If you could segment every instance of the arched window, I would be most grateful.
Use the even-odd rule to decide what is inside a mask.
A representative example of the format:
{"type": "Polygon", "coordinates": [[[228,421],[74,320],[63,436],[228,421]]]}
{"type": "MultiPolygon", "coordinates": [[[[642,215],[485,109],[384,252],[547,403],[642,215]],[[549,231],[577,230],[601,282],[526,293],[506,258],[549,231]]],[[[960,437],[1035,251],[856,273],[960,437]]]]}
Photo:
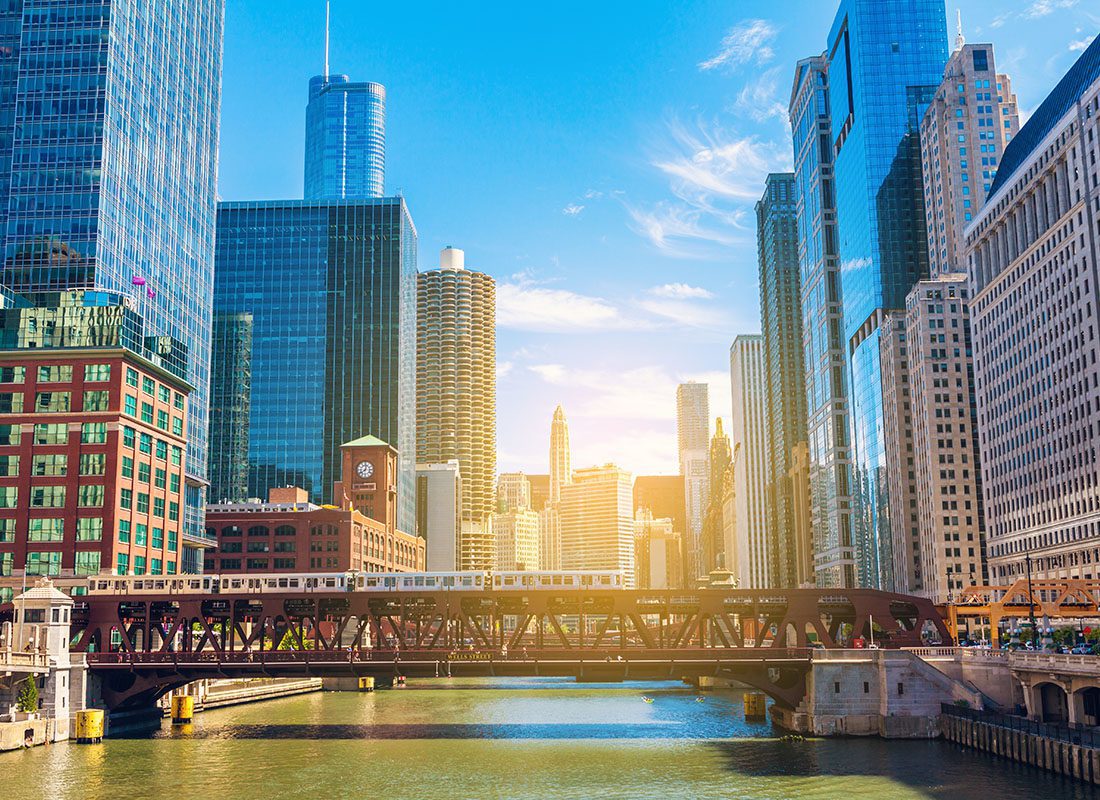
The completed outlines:
{"type": "Polygon", "coordinates": [[[297,533],[296,527],[289,525],[281,525],[276,527],[274,532],[275,536],[295,536],[297,533]]]}
{"type": "Polygon", "coordinates": [[[223,527],[221,531],[221,536],[226,537],[242,537],[242,530],[239,526],[233,525],[229,526],[223,527]]]}
{"type": "Polygon", "coordinates": [[[257,526],[253,526],[248,529],[248,537],[267,537],[270,533],[269,529],[266,526],[258,525],[257,526]]]}

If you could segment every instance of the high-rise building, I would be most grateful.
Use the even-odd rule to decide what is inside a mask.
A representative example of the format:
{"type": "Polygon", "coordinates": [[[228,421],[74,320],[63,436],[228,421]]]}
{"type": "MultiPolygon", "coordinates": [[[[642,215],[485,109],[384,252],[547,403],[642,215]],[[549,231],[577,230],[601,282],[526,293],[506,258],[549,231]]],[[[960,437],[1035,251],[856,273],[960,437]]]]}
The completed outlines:
{"type": "Polygon", "coordinates": [[[625,587],[633,587],[635,579],[633,493],[631,473],[612,465],[575,470],[572,483],[562,486],[560,506],[561,552],[561,570],[603,570],[622,571],[625,587]]]}
{"type": "Polygon", "coordinates": [[[381,84],[370,82],[351,82],[346,74],[328,74],[326,53],[326,73],[310,79],[306,111],[304,193],[306,200],[332,200],[380,197],[384,196],[385,162],[385,89],[381,84]]]}
{"type": "Polygon", "coordinates": [[[531,484],[527,476],[522,472],[514,473],[500,473],[497,482],[497,509],[504,512],[527,509],[534,510],[531,498],[531,484]]]}
{"type": "Polygon", "coordinates": [[[713,571],[725,568],[721,497],[724,484],[732,464],[732,454],[730,440],[724,431],[721,416],[716,421],[716,429],[710,443],[708,462],[708,470],[710,481],[707,491],[707,509],[704,523],[702,541],[702,568],[701,577],[713,571]]]}
{"type": "Polygon", "coordinates": [[[954,51],[948,60],[941,83],[921,122],[920,131],[925,213],[931,278],[965,269],[965,229],[983,205],[1005,148],[1019,129],[1018,108],[1009,77],[996,72],[992,43],[964,45],[960,29],[954,51]]]}
{"type": "Polygon", "coordinates": [[[1100,342],[1090,333],[1098,328],[1096,289],[1100,284],[1096,161],[1100,160],[1100,40],[1095,39],[1006,147],[985,203],[966,231],[982,482],[987,529],[990,581],[1003,584],[1025,574],[1029,557],[1034,578],[1100,577],[1100,462],[1097,433],[1100,428],[1100,342]]]}
{"type": "Polygon", "coordinates": [[[541,474],[525,474],[530,488],[530,508],[537,511],[541,511],[546,505],[550,498],[550,481],[549,474],[545,473],[541,474]]]}
{"type": "Polygon", "coordinates": [[[793,486],[788,478],[794,448],[806,439],[806,398],[796,206],[795,176],[789,172],[768,174],[764,195],[756,205],[761,317],[767,389],[767,436],[770,462],[767,496],[769,524],[775,549],[771,559],[773,587],[792,587],[798,584],[798,548],[794,536],[796,498],[792,495],[793,486]]]}
{"type": "Polygon", "coordinates": [[[670,518],[655,518],[647,508],[640,508],[635,513],[635,567],[637,588],[652,589],[673,589],[682,587],[683,568],[681,563],[682,553],[680,535],[670,518]]]}
{"type": "Polygon", "coordinates": [[[451,572],[458,570],[460,561],[458,551],[461,530],[462,488],[460,466],[458,460],[451,460],[443,464],[416,464],[416,484],[417,532],[426,542],[427,570],[451,572]]]}
{"type": "Polygon", "coordinates": [[[809,485],[809,458],[808,443],[802,442],[793,448],[791,464],[787,477],[794,502],[792,512],[792,537],[795,545],[796,579],[795,586],[805,588],[814,587],[815,581],[813,537],[810,501],[811,495],[809,485]]]}
{"type": "Polygon", "coordinates": [[[498,570],[535,570],[540,568],[540,523],[538,514],[528,509],[521,508],[492,515],[492,527],[495,543],[495,553],[494,568],[498,570]]]}
{"type": "Polygon", "coordinates": [[[821,55],[798,62],[790,103],[790,119],[794,144],[795,186],[807,415],[807,434],[811,524],[813,540],[814,582],[822,588],[856,586],[853,528],[863,521],[852,513],[850,436],[847,379],[847,341],[843,334],[843,315],[836,224],[836,205],[827,57],[821,55]]]}
{"type": "Polygon", "coordinates": [[[573,475],[568,423],[563,407],[559,404],[554,411],[551,428],[549,456],[550,465],[549,480],[549,500],[553,503],[559,502],[562,488],[572,482],[573,475]]]}
{"type": "Polygon", "coordinates": [[[249,461],[249,419],[251,404],[251,365],[253,316],[249,313],[216,313],[213,320],[211,397],[210,452],[218,455],[209,459],[209,497],[212,503],[241,502],[248,498],[249,461]]]}
{"type": "Polygon", "coordinates": [[[656,476],[637,476],[634,481],[634,506],[635,512],[643,509],[648,510],[655,519],[667,518],[672,520],[674,530],[681,532],[685,529],[686,521],[684,484],[683,475],[658,475],[656,476]]]}
{"type": "Polygon", "coordinates": [[[733,492],[735,525],[733,539],[727,546],[726,568],[732,572],[742,588],[771,588],[774,574],[773,559],[777,549],[774,543],[774,533],[769,528],[767,501],[770,462],[767,435],[767,380],[763,337],[759,335],[740,335],[735,339],[730,352],[732,395],[731,439],[733,451],[733,492]]]}
{"type": "Polygon", "coordinates": [[[865,587],[890,589],[894,583],[883,436],[882,377],[879,359],[883,320],[888,311],[904,309],[906,295],[917,281],[929,275],[919,144],[919,120],[941,82],[948,52],[944,0],[872,3],[861,0],[842,0],[827,41],[828,85],[837,214],[838,252],[842,284],[844,338],[848,349],[855,513],[860,517],[855,540],[859,583],[865,587]]]}
{"type": "Polygon", "coordinates": [[[399,454],[397,528],[407,533],[415,530],[416,230],[401,197],[350,201],[268,201],[226,202],[219,204],[214,306],[219,313],[252,315],[251,410],[249,417],[249,497],[266,497],[270,489],[293,484],[307,490],[315,503],[331,502],[330,490],[340,474],[341,444],[369,434],[394,444],[399,454]]]}
{"type": "Polygon", "coordinates": [[[204,526],[210,363],[211,311],[224,0],[166,0],[153,14],[118,0],[90,0],[60,4],[8,3],[0,10],[5,44],[0,80],[0,226],[4,236],[4,265],[0,282],[16,292],[98,288],[130,295],[144,319],[147,333],[175,338],[187,349],[187,381],[195,387],[189,402],[184,520],[184,570],[201,569],[204,526]]]}
{"type": "Polygon", "coordinates": [[[685,531],[685,569],[688,574],[689,584],[706,572],[702,547],[703,530],[708,503],[709,473],[709,388],[707,384],[691,382],[677,386],[677,432],[680,473],[684,480],[685,506],[687,517],[687,527],[685,531]]]}
{"type": "Polygon", "coordinates": [[[495,508],[496,446],[496,346],[495,281],[488,274],[464,269],[464,251],[449,247],[440,254],[440,268],[417,275],[416,452],[419,463],[440,463],[454,458],[459,461],[463,478],[462,534],[460,544],[460,569],[471,570],[491,569],[494,562],[494,545],[489,519],[495,508]]]}

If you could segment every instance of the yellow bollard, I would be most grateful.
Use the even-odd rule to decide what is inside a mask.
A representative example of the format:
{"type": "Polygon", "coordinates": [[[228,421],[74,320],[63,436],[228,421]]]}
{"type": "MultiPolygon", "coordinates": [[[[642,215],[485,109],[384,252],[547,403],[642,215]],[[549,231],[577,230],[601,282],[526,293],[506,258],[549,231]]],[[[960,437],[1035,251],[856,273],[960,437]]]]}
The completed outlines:
{"type": "Polygon", "coordinates": [[[361,692],[373,692],[375,687],[375,682],[374,677],[360,677],[358,680],[358,690],[361,692]]]}
{"type": "Polygon", "coordinates": [[[171,698],[171,704],[172,720],[173,724],[184,724],[192,722],[194,714],[194,697],[189,695],[176,695],[171,698]]]}
{"type": "Polygon", "coordinates": [[[766,719],[766,698],[764,694],[756,692],[747,692],[743,694],[744,712],[746,720],[755,719],[766,719]]]}
{"type": "Polygon", "coordinates": [[[76,712],[76,728],[75,737],[78,743],[86,744],[102,742],[104,733],[104,711],[99,709],[90,709],[76,712]]]}

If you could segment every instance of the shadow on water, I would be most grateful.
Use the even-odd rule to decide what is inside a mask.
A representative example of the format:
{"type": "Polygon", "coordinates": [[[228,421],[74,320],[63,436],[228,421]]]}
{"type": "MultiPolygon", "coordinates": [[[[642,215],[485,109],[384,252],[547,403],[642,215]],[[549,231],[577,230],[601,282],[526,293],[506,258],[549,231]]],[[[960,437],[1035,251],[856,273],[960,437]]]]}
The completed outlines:
{"type": "Polygon", "coordinates": [[[603,739],[666,739],[671,738],[706,739],[706,735],[693,736],[676,723],[655,722],[644,724],[620,724],[534,723],[500,724],[446,723],[362,725],[356,724],[262,724],[252,725],[224,724],[210,730],[198,728],[182,733],[174,732],[166,735],[198,739],[362,740],[486,740],[528,739],[547,740],[603,739]]]}

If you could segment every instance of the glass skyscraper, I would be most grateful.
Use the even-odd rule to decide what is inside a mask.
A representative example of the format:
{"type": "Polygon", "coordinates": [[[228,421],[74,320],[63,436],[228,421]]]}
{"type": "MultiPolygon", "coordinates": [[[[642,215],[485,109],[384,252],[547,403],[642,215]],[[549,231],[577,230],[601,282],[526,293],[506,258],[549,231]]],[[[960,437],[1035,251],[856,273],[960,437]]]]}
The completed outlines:
{"type": "MultiPolygon", "coordinates": [[[[185,537],[203,537],[209,386],[209,359],[224,0],[166,0],[156,5],[115,0],[58,3],[54,0],[0,1],[0,224],[4,237],[3,283],[14,292],[93,288],[125,293],[145,321],[147,333],[179,339],[188,352],[187,380],[193,385],[187,435],[185,537]]],[[[184,569],[202,564],[193,549],[185,552],[184,569]]]]}
{"type": "Polygon", "coordinates": [[[904,308],[906,294],[928,271],[918,123],[941,81],[948,54],[944,0],[842,0],[829,36],[827,48],[830,122],[835,172],[838,248],[843,294],[843,332],[849,354],[854,512],[858,517],[855,542],[859,584],[884,590],[893,587],[893,564],[885,472],[881,367],[879,357],[883,318],[889,310],[904,308]]]}
{"type": "MultiPolygon", "coordinates": [[[[265,497],[270,488],[293,484],[309,491],[314,502],[331,502],[333,482],[339,478],[341,445],[366,435],[377,436],[399,451],[398,529],[415,532],[415,466],[416,230],[401,197],[344,201],[280,201],[226,202],[219,205],[215,281],[215,306],[218,314],[251,314],[250,405],[248,440],[248,496],[265,497]]],[[[232,474],[233,447],[211,454],[219,462],[212,474],[232,474]]]]}
{"type": "Polygon", "coordinates": [[[385,163],[385,87],[374,82],[350,82],[347,75],[322,75],[311,78],[306,113],[304,196],[310,200],[325,200],[382,197],[384,193],[385,163]]]}

